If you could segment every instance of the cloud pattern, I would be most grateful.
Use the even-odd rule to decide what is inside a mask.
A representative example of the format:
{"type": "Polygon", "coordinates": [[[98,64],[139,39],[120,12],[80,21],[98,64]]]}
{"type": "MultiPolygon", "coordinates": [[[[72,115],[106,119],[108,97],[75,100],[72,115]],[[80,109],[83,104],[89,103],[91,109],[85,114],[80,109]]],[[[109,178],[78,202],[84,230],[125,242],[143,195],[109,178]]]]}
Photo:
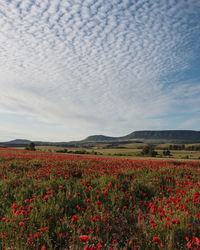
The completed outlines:
{"type": "Polygon", "coordinates": [[[161,117],[164,113],[170,117],[176,107],[176,112],[188,112],[194,107],[194,116],[198,116],[200,101],[198,97],[200,93],[199,78],[191,81],[180,81],[180,76],[170,78],[171,75],[183,74],[191,69],[193,61],[198,59],[200,48],[200,5],[198,0],[160,0],[114,0],[110,1],[104,0],[1,0],[0,5],[0,86],[1,90],[0,105],[0,112],[32,116],[43,122],[51,123],[55,122],[67,128],[85,129],[85,131],[93,131],[119,135],[135,129],[156,128],[167,128],[170,123],[161,117]]]}

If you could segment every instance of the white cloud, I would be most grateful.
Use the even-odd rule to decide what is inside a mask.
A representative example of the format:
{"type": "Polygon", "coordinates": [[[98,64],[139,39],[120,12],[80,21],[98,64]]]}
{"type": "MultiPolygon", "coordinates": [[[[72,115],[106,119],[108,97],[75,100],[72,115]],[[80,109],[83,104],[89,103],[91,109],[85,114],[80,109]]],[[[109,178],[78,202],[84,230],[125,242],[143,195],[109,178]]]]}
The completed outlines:
{"type": "Polygon", "coordinates": [[[50,1],[46,0],[36,1],[24,0],[18,1],[14,0],[0,2],[0,87],[1,91],[0,104],[0,111],[37,117],[38,121],[55,122],[67,127],[80,129],[84,127],[85,131],[97,131],[115,133],[122,131],[147,128],[165,127],[164,120],[154,118],[165,113],[170,114],[176,104],[177,95],[183,96],[179,103],[186,101],[189,107],[197,106],[198,100],[191,102],[197,85],[192,83],[188,84],[189,91],[186,93],[180,82],[166,89],[166,82],[161,80],[169,74],[180,72],[190,68],[190,63],[199,51],[199,20],[198,1],[145,1],[141,0],[136,2],[124,1],[108,1],[104,0],[90,1],[79,0],[69,1],[54,0],[50,1]]]}

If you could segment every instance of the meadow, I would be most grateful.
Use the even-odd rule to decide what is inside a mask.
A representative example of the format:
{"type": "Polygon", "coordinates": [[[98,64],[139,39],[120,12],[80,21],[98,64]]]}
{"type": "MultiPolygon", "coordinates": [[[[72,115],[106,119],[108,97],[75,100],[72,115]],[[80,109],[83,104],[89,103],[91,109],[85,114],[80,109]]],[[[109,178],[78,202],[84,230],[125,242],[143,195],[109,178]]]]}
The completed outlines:
{"type": "MultiPolygon", "coordinates": [[[[118,146],[113,146],[108,143],[95,143],[91,146],[92,145],[81,145],[81,144],[76,147],[72,147],[44,146],[36,146],[36,150],[43,152],[58,152],[78,154],[95,155],[97,155],[109,157],[120,157],[137,158],[142,156],[143,158],[145,157],[141,155],[141,153],[144,147],[148,145],[147,143],[139,143],[121,144],[118,146]]],[[[185,144],[186,146],[187,147],[183,150],[170,150],[171,155],[169,156],[165,156],[163,155],[163,151],[165,148],[169,148],[170,144],[164,143],[166,144],[160,144],[156,143],[158,144],[154,144],[154,148],[158,154],[157,154],[156,158],[163,158],[184,159],[199,160],[200,158],[200,150],[189,150],[188,147],[191,147],[193,144],[185,144]]],[[[200,144],[194,144],[196,146],[200,147],[200,144]]],[[[144,156],[147,157],[149,156],[144,156]]]]}
{"type": "Polygon", "coordinates": [[[88,250],[101,249],[200,249],[200,161],[196,161],[168,159],[136,159],[112,158],[32,151],[17,149],[0,148],[0,249],[80,249],[88,250]]]}

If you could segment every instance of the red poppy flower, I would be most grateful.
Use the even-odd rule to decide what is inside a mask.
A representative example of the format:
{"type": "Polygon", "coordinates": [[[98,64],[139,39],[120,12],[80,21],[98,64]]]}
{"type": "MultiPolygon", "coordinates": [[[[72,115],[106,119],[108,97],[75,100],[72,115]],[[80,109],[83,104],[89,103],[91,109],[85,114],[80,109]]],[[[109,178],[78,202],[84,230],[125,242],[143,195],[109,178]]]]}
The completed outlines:
{"type": "Polygon", "coordinates": [[[161,240],[157,237],[153,237],[153,241],[158,244],[160,241],[161,240]]]}
{"type": "Polygon", "coordinates": [[[86,242],[90,241],[90,238],[86,235],[83,235],[79,236],[80,241],[85,242],[86,242]]]}

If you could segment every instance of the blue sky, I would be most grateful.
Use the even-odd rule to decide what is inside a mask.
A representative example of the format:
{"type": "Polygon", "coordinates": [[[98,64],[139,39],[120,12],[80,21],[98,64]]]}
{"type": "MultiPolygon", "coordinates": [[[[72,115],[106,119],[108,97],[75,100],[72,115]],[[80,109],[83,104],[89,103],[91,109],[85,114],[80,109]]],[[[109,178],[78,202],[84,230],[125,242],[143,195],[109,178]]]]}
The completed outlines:
{"type": "Polygon", "coordinates": [[[64,141],[82,139],[89,135],[96,134],[104,134],[112,136],[121,136],[137,130],[152,129],[200,129],[200,1],[195,0],[70,0],[0,0],[0,141],[21,138],[35,140],[64,141]]]}

